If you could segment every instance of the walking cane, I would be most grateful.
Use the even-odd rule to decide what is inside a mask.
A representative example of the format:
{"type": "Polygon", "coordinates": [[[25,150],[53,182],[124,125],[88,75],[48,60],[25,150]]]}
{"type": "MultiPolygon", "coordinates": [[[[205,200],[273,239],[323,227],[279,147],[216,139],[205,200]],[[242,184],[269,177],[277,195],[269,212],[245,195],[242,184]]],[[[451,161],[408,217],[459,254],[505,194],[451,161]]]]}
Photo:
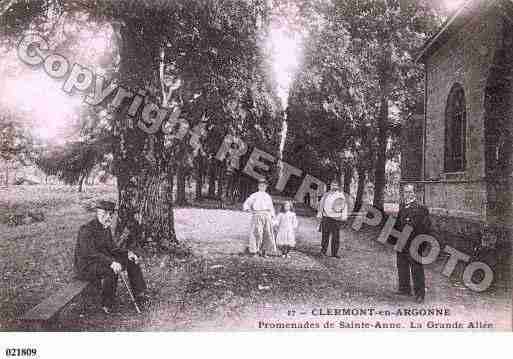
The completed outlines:
{"type": "Polygon", "coordinates": [[[123,270],[120,274],[121,277],[126,287],[130,297],[135,307],[138,314],[141,314],[141,310],[140,310],[132,291],[130,286],[126,278],[126,275],[124,271],[123,270]]]}

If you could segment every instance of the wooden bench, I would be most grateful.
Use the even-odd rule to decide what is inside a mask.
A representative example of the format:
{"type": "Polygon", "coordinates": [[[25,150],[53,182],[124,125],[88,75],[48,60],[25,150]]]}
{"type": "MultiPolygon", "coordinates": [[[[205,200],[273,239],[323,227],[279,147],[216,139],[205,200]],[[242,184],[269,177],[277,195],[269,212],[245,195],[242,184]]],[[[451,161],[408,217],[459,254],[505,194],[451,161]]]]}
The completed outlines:
{"type": "Polygon", "coordinates": [[[23,315],[21,319],[29,328],[38,329],[46,329],[52,326],[62,309],[75,298],[94,285],[95,283],[78,279],[73,279],[68,285],[43,301],[23,315]]]}

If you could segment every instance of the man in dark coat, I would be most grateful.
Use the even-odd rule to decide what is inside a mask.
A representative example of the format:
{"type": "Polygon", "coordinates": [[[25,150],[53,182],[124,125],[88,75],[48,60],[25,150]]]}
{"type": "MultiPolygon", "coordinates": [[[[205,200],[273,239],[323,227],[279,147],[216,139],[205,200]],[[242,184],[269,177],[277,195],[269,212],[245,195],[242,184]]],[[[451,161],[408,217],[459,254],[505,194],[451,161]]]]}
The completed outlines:
{"type": "Polygon", "coordinates": [[[109,315],[113,306],[117,284],[118,276],[122,270],[126,269],[131,287],[137,302],[144,302],[147,298],[145,293],[146,285],[139,264],[139,257],[132,251],[117,247],[113,240],[111,231],[112,221],[115,210],[115,203],[108,201],[100,201],[96,207],[96,218],[81,227],[79,231],[75,251],[74,268],[78,278],[92,281],[101,280],[102,284],[102,310],[109,315]]]}
{"type": "Polygon", "coordinates": [[[323,256],[327,255],[328,245],[331,237],[331,256],[335,258],[341,258],[338,254],[340,243],[340,232],[343,221],[347,221],[348,211],[345,194],[339,190],[339,185],[337,181],[332,181],[330,185],[330,190],[323,195],[319,203],[317,216],[321,221],[320,226],[320,230],[322,234],[320,255],[323,256]]]}
{"type": "MultiPolygon", "coordinates": [[[[400,231],[407,225],[411,226],[413,230],[403,250],[397,253],[397,263],[399,282],[399,287],[398,294],[411,296],[411,278],[413,281],[413,286],[416,303],[423,303],[425,296],[425,277],[423,265],[412,258],[410,251],[410,246],[413,240],[417,235],[424,234],[429,234],[430,226],[429,212],[427,208],[416,200],[416,196],[413,184],[408,184],[404,186],[404,203],[401,203],[397,218],[396,226],[400,231]]],[[[421,245],[419,252],[424,249],[421,245]]]]}

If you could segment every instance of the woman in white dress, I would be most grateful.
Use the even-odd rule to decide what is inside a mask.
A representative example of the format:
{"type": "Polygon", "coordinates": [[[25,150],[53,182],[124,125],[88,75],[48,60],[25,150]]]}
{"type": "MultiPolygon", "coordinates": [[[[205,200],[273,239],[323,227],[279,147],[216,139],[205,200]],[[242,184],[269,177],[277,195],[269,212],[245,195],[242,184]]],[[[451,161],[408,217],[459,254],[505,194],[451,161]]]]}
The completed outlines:
{"type": "Polygon", "coordinates": [[[292,204],[289,200],[283,204],[283,212],[278,215],[275,222],[278,228],[276,243],[282,253],[282,255],[284,258],[288,257],[288,252],[296,246],[295,232],[298,227],[298,223],[296,215],[292,210],[292,204]]]}

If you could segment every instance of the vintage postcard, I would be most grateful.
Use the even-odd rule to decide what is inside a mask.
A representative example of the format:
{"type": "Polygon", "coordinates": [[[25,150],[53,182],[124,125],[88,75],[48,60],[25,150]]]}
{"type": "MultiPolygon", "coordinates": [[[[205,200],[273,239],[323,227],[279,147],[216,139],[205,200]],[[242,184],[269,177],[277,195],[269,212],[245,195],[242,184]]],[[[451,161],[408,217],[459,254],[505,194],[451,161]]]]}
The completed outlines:
{"type": "MultiPolygon", "coordinates": [[[[405,332],[512,331],[513,79],[513,0],[95,0],[6,0],[0,6],[0,332],[181,332],[185,331],[324,332],[405,332]]],[[[2,357],[37,356],[37,347],[6,347],[2,357]]]]}

